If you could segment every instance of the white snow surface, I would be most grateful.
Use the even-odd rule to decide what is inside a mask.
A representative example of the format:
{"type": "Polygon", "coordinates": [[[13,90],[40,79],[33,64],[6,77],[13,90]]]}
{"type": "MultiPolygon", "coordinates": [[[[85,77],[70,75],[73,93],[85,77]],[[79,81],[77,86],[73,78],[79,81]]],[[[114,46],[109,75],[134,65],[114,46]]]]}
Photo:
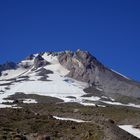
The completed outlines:
{"type": "Polygon", "coordinates": [[[129,80],[131,78],[129,78],[118,72],[112,69],[111,70],[111,71],[125,78],[129,80]]]}
{"type": "MultiPolygon", "coordinates": [[[[3,95],[2,93],[0,96],[0,103],[4,102],[3,98],[5,98],[16,93],[17,92],[22,92],[26,94],[36,94],[49,96],[59,98],[64,100],[64,102],[68,102],[68,100],[71,101],[66,97],[69,96],[73,96],[77,99],[79,99],[76,102],[81,102],[81,99],[79,100],[80,97],[85,94],[87,94],[82,90],[88,86],[87,83],[81,82],[78,81],[67,77],[65,76],[70,72],[62,66],[58,61],[57,56],[48,55],[47,53],[42,56],[47,60],[47,61],[51,63],[51,64],[44,67],[46,70],[50,70],[54,73],[52,74],[48,74],[48,80],[50,81],[40,81],[39,78],[41,77],[37,76],[36,77],[36,73],[29,70],[28,71],[28,72],[17,70],[14,71],[14,74],[12,74],[12,77],[15,77],[23,73],[24,76],[28,75],[30,80],[34,80],[32,81],[24,81],[17,83],[11,83],[13,84],[9,86],[10,89],[5,91],[3,95]]],[[[11,71],[9,75],[11,76],[11,71]]]]}
{"type": "Polygon", "coordinates": [[[119,125],[120,128],[133,135],[137,137],[138,138],[140,138],[140,129],[137,129],[132,126],[134,125],[119,125]]]}
{"type": "Polygon", "coordinates": [[[98,87],[96,87],[97,90],[102,91],[104,90],[98,87]]]}
{"type": "Polygon", "coordinates": [[[23,103],[29,104],[33,103],[37,103],[38,102],[34,99],[25,99],[24,98],[23,103]]]}
{"type": "Polygon", "coordinates": [[[42,57],[46,60],[52,64],[54,63],[58,63],[58,59],[57,56],[54,56],[50,54],[46,53],[44,53],[42,57]]]}
{"type": "Polygon", "coordinates": [[[140,105],[132,104],[134,103],[125,104],[118,102],[105,101],[99,100],[102,102],[107,104],[114,105],[125,106],[129,107],[140,108],[140,105]]]}
{"type": "Polygon", "coordinates": [[[55,116],[52,117],[58,120],[71,121],[79,123],[83,123],[88,121],[81,120],[79,119],[67,118],[55,116]]]}
{"type": "Polygon", "coordinates": [[[19,69],[11,70],[7,70],[3,71],[1,77],[0,75],[0,80],[12,79],[13,78],[17,77],[27,71],[25,70],[27,69],[21,68],[17,68],[19,69]]]}
{"type": "Polygon", "coordinates": [[[19,107],[15,104],[16,105],[12,105],[0,104],[0,108],[21,108],[19,107]]]}

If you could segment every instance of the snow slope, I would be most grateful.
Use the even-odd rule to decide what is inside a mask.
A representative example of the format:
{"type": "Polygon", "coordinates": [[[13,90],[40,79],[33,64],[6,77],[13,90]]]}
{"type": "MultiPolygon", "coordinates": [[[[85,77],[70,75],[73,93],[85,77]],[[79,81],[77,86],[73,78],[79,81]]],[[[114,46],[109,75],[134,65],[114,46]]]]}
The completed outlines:
{"type": "Polygon", "coordinates": [[[9,70],[3,71],[1,77],[0,75],[0,80],[5,80],[14,78],[19,76],[26,72],[27,70],[23,68],[19,68],[14,70],[9,70]]]}
{"type": "Polygon", "coordinates": [[[135,128],[131,125],[120,125],[119,127],[122,129],[135,136],[138,138],[140,138],[140,129],[137,129],[135,128]]]}
{"type": "Polygon", "coordinates": [[[4,102],[3,98],[5,98],[16,93],[17,92],[22,92],[26,94],[36,94],[49,96],[59,98],[65,100],[63,101],[67,101],[67,96],[73,96],[76,98],[80,98],[82,95],[87,94],[82,90],[87,87],[87,84],[82,82],[80,82],[70,78],[67,78],[66,75],[70,72],[62,66],[60,64],[56,56],[52,56],[47,54],[43,54],[45,55],[43,56],[45,59],[46,60],[51,63],[51,64],[44,67],[46,70],[49,70],[53,72],[53,74],[48,74],[48,80],[50,81],[45,81],[37,80],[41,77],[39,76],[37,76],[36,72],[28,70],[28,72],[15,70],[14,74],[10,71],[9,75],[11,75],[7,78],[11,77],[14,78],[16,77],[17,78],[19,74],[23,76],[29,76],[30,81],[24,81],[24,80],[18,83],[14,83],[14,82],[8,87],[11,88],[3,93],[5,94],[0,95],[0,103],[4,102]]]}

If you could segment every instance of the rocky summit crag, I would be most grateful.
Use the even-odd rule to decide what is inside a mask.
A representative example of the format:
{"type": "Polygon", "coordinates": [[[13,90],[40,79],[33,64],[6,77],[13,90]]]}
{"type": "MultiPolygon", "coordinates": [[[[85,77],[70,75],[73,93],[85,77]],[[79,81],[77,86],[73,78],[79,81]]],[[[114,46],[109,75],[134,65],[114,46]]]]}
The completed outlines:
{"type": "Polygon", "coordinates": [[[98,87],[107,94],[115,96],[115,94],[119,94],[127,96],[138,97],[140,97],[140,83],[132,80],[128,78],[117,73],[105,66],[89,53],[90,52],[82,51],[79,50],[75,52],[65,52],[59,55],[59,60],[60,64],[61,64],[71,72],[67,75],[78,80],[83,81],[89,83],[90,86],[94,86],[98,87]]]}

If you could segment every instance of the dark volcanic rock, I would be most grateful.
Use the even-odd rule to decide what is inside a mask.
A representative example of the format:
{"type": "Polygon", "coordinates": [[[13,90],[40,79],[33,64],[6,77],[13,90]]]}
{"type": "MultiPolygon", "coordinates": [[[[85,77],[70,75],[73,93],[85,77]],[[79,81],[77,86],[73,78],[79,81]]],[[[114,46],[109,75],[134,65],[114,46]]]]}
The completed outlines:
{"type": "Polygon", "coordinates": [[[53,72],[49,70],[44,69],[46,68],[42,68],[36,71],[38,76],[47,76],[49,74],[53,74],[53,72]]]}
{"type": "Polygon", "coordinates": [[[32,54],[27,57],[26,58],[25,60],[33,60],[35,56],[32,54]]]}
{"type": "Polygon", "coordinates": [[[44,66],[50,63],[48,62],[40,55],[36,56],[38,57],[35,57],[34,63],[34,67],[37,68],[44,66]]]}

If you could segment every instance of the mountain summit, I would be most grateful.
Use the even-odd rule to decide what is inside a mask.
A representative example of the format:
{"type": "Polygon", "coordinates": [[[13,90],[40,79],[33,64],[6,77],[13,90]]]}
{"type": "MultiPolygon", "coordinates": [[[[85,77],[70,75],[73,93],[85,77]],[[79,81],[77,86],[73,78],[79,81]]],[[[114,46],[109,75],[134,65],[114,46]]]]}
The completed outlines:
{"type": "Polygon", "coordinates": [[[51,96],[59,98],[63,100],[68,100],[66,97],[71,96],[76,99],[80,99],[82,103],[82,96],[96,96],[100,98],[104,96],[109,99],[117,100],[121,100],[125,102],[129,103],[129,99],[131,102],[135,101],[139,102],[140,94],[140,83],[139,83],[128,78],[106,67],[93,56],[89,52],[85,51],[78,50],[74,52],[70,51],[56,52],[44,52],[36,54],[32,54],[18,64],[11,62],[4,64],[0,66],[0,72],[1,92],[3,95],[1,100],[3,101],[3,98],[15,93],[20,92],[28,94],[33,93],[44,95],[51,96]]]}
{"type": "Polygon", "coordinates": [[[90,87],[97,87],[99,88],[107,94],[110,95],[108,94],[115,96],[115,94],[120,95],[118,94],[122,95],[136,97],[140,97],[140,83],[134,81],[110,69],[105,66],[89,53],[90,52],[82,51],[79,50],[75,52],[67,52],[62,54],[58,57],[60,64],[70,71],[68,75],[68,76],[80,81],[82,81],[90,84],[90,87]]]}
{"type": "Polygon", "coordinates": [[[70,140],[68,139],[95,140],[99,139],[102,140],[137,140],[140,138],[138,129],[140,125],[139,123],[140,113],[139,111],[140,107],[140,83],[132,80],[110,69],[104,65],[88,52],[85,51],[78,50],[74,52],[70,51],[56,52],[44,52],[30,55],[20,62],[18,63],[10,62],[0,65],[0,122],[1,126],[0,135],[0,139],[5,138],[9,139],[18,137],[18,138],[30,140],[59,139],[70,140]],[[129,134],[121,129],[127,130],[130,134],[129,134]]]}

